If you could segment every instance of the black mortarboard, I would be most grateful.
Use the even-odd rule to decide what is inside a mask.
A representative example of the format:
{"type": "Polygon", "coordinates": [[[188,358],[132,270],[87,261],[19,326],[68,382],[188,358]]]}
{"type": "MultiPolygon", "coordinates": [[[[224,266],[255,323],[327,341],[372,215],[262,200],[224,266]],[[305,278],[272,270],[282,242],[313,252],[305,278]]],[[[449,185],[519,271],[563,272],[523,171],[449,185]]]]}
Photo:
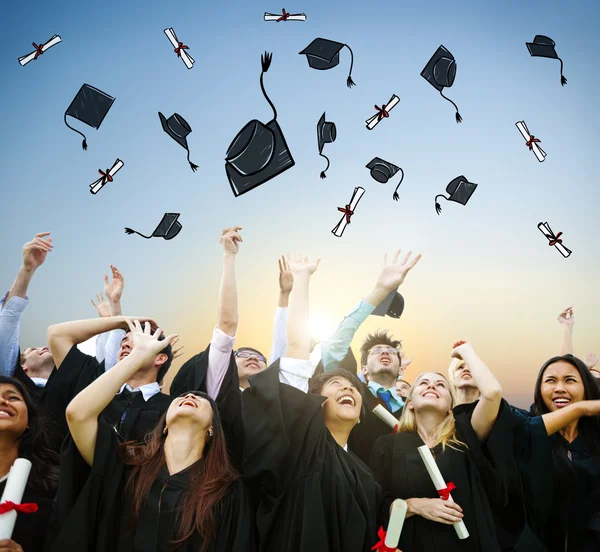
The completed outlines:
{"type": "Polygon", "coordinates": [[[450,195],[448,199],[442,194],[440,194],[435,197],[435,206],[437,214],[439,215],[441,211],[441,207],[437,201],[437,197],[441,197],[449,201],[453,201],[465,205],[469,200],[478,185],[474,183],[469,182],[465,177],[461,175],[452,180],[446,187],[446,193],[450,195]]]}
{"type": "Polygon", "coordinates": [[[147,239],[154,237],[161,237],[167,240],[172,239],[177,236],[183,226],[177,220],[180,215],[179,213],[166,213],[159,224],[154,231],[151,236],[146,236],[129,228],[125,228],[125,232],[128,234],[137,234],[147,239]]]}
{"type": "Polygon", "coordinates": [[[326,178],[325,172],[328,170],[330,163],[328,157],[322,154],[323,149],[325,144],[334,142],[336,138],[336,127],[334,122],[325,122],[325,111],[317,123],[317,132],[319,155],[323,157],[327,160],[327,166],[324,171],[321,172],[320,176],[322,179],[326,178]]]}
{"type": "Polygon", "coordinates": [[[250,121],[236,136],[229,147],[226,156],[226,172],[232,191],[236,197],[249,191],[259,186],[292,167],[295,163],[292,157],[282,132],[277,122],[277,110],[267,95],[263,83],[263,77],[270,67],[272,54],[266,52],[261,58],[262,70],[260,80],[261,90],[272,108],[274,115],[273,119],[265,125],[257,120],[250,121]]]}
{"type": "Polygon", "coordinates": [[[567,83],[567,79],[563,75],[563,61],[557,54],[555,47],[555,42],[549,37],[541,35],[535,35],[533,43],[525,42],[531,56],[558,59],[560,62],[561,83],[563,86],[567,83]]]}
{"type": "Polygon", "coordinates": [[[401,294],[394,290],[388,294],[388,295],[375,309],[371,314],[377,316],[384,316],[386,315],[397,319],[402,315],[404,308],[404,300],[401,294]]]}
{"type": "Polygon", "coordinates": [[[66,118],[68,116],[75,118],[95,129],[98,129],[113,103],[115,98],[85,83],[80,89],[65,113],[64,117],[64,121],[67,127],[83,136],[82,146],[85,151],[87,148],[87,143],[85,135],[68,124],[66,118]]]}
{"type": "Polygon", "coordinates": [[[426,65],[421,74],[431,85],[439,91],[441,96],[448,101],[453,104],[456,109],[456,119],[457,123],[462,122],[462,118],[460,115],[457,105],[451,100],[444,95],[442,91],[444,87],[452,87],[456,73],[456,64],[454,56],[442,45],[441,45],[426,65]]]}
{"type": "Polygon", "coordinates": [[[387,183],[389,179],[393,177],[399,170],[402,174],[401,178],[393,194],[393,200],[398,200],[399,198],[397,191],[404,178],[404,171],[400,168],[378,157],[376,157],[366,165],[366,168],[370,169],[370,173],[373,179],[383,184],[387,183]]]}
{"type": "Polygon", "coordinates": [[[187,137],[192,131],[191,127],[183,117],[176,113],[166,119],[162,113],[158,112],[159,117],[164,131],[173,139],[181,145],[188,152],[187,159],[193,172],[197,170],[198,166],[191,162],[189,158],[190,154],[187,142],[187,137]]]}
{"type": "Polygon", "coordinates": [[[303,50],[298,54],[307,56],[308,63],[310,67],[319,70],[327,70],[339,65],[339,53],[342,48],[347,47],[351,54],[351,62],[349,74],[346,85],[350,88],[355,85],[351,77],[353,65],[353,52],[347,44],[337,42],[321,38],[316,38],[303,50]]]}

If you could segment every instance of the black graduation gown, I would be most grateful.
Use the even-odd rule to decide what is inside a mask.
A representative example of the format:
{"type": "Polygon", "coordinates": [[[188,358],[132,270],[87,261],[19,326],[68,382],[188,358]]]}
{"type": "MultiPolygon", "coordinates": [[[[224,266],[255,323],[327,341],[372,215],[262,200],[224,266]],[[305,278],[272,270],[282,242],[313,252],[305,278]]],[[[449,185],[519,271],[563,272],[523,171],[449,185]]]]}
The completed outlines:
{"type": "MultiPolygon", "coordinates": [[[[500,552],[501,548],[497,538],[493,510],[505,505],[506,495],[502,480],[497,474],[489,478],[490,468],[468,419],[457,420],[456,431],[458,439],[469,446],[463,453],[447,446],[443,453],[441,444],[433,449],[434,457],[447,485],[452,481],[457,488],[451,492],[452,498],[463,510],[463,520],[471,536],[460,541],[453,526],[432,521],[417,515],[405,519],[398,548],[407,552],[500,552]]],[[[386,497],[380,514],[382,524],[386,528],[389,521],[389,506],[395,498],[440,498],[416,448],[425,445],[417,432],[404,432],[382,437],[376,443],[371,462],[378,481],[383,487],[386,497]]]]}
{"type": "MultiPolygon", "coordinates": [[[[44,544],[46,537],[46,533],[53,520],[54,508],[53,503],[54,493],[33,489],[31,485],[27,485],[23,496],[21,500],[21,504],[30,503],[35,503],[39,506],[37,511],[29,514],[17,512],[17,518],[11,539],[22,547],[24,552],[41,552],[44,548],[44,544]]],[[[4,491],[6,484],[6,480],[0,483],[0,497],[4,491]]]]}
{"type": "MultiPolygon", "coordinates": [[[[132,468],[123,464],[118,453],[118,438],[115,431],[100,417],[93,467],[86,466],[70,436],[66,441],[62,451],[61,466],[61,479],[58,495],[58,522],[60,530],[51,550],[55,552],[150,552],[198,552],[203,542],[199,534],[195,534],[186,541],[174,548],[169,544],[177,534],[178,524],[175,508],[184,490],[188,488],[189,468],[171,476],[164,467],[153,485],[142,510],[137,528],[132,529],[130,524],[131,502],[124,489],[132,468]]],[[[232,486],[226,496],[218,506],[215,518],[217,529],[216,536],[208,545],[207,552],[252,552],[255,548],[254,531],[248,497],[242,482],[238,480],[232,486]]]]}
{"type": "Polygon", "coordinates": [[[256,517],[261,551],[310,552],[368,552],[377,541],[376,516],[381,497],[381,488],[374,480],[371,470],[351,452],[347,452],[338,445],[325,425],[322,410],[323,396],[305,393],[295,388],[279,382],[279,360],[264,371],[249,378],[251,386],[242,393],[242,416],[245,434],[243,473],[250,480],[257,481],[261,488],[261,498],[256,517]]]}

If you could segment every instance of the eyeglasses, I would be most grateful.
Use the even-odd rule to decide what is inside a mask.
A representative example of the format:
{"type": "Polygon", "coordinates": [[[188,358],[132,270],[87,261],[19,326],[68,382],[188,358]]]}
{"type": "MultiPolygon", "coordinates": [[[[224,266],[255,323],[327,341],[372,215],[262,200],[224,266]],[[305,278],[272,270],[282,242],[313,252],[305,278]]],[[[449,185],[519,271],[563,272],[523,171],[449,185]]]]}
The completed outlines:
{"type": "Polygon", "coordinates": [[[370,353],[375,354],[379,354],[386,353],[391,354],[400,353],[399,349],[387,346],[376,346],[370,349],[370,353]]]}
{"type": "Polygon", "coordinates": [[[266,364],[267,360],[264,356],[255,352],[245,351],[236,351],[235,356],[241,358],[247,358],[254,357],[260,361],[264,362],[266,364]]]}

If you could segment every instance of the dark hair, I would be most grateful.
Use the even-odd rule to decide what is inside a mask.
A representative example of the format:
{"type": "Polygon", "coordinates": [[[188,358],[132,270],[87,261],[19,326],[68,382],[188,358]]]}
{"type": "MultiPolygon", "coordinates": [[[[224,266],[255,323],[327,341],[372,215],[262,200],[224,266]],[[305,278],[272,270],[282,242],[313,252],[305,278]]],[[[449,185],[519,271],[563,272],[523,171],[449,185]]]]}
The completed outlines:
{"type": "MultiPolygon", "coordinates": [[[[168,371],[171,365],[173,358],[173,352],[170,343],[166,348],[162,350],[159,354],[166,354],[168,358],[163,365],[161,365],[157,374],[157,382],[161,383],[168,371]]],[[[158,339],[160,341],[164,340],[165,338],[164,334],[161,334],[158,339]]]]}
{"type": "Polygon", "coordinates": [[[342,368],[339,368],[324,372],[311,380],[309,386],[309,392],[311,393],[320,395],[326,383],[332,379],[341,377],[351,382],[361,395],[362,399],[362,404],[360,416],[361,420],[366,412],[365,405],[365,397],[363,393],[362,383],[356,375],[342,368]]]}
{"type": "MultiPolygon", "coordinates": [[[[181,521],[173,544],[181,543],[190,538],[196,530],[202,536],[203,546],[200,552],[204,551],[216,534],[217,507],[235,481],[241,476],[232,465],[228,456],[222,423],[215,401],[203,392],[189,391],[178,395],[182,398],[190,392],[209,401],[213,411],[213,435],[206,440],[202,460],[191,467],[188,489],[183,494],[177,509],[177,518],[181,521]]],[[[133,501],[131,523],[134,528],[138,525],[141,511],[152,486],[165,462],[164,447],[166,420],[166,411],[159,420],[154,430],[146,436],[144,445],[131,441],[120,445],[121,457],[124,463],[133,467],[126,485],[126,491],[133,501]]]]}
{"type": "Polygon", "coordinates": [[[60,458],[57,452],[53,451],[51,438],[53,434],[52,421],[45,417],[39,405],[34,400],[23,384],[15,378],[0,376],[0,384],[9,384],[16,388],[23,398],[28,412],[28,427],[20,437],[19,448],[19,457],[31,460],[32,466],[27,485],[38,491],[52,493],[57,490],[59,479],[59,466],[60,458]]]}
{"type": "MultiPolygon", "coordinates": [[[[394,348],[397,348],[401,346],[401,340],[393,340],[386,330],[377,330],[376,332],[367,336],[363,342],[360,350],[361,354],[361,367],[366,365],[370,349],[377,345],[387,345],[394,348]]],[[[398,352],[398,358],[401,363],[400,352],[398,352]]]]}
{"type": "MultiPolygon", "coordinates": [[[[541,395],[541,386],[544,374],[547,368],[554,363],[561,361],[567,362],[576,368],[580,375],[584,386],[584,400],[600,400],[600,387],[582,360],[570,354],[553,357],[544,363],[540,370],[535,384],[534,397],[534,411],[536,415],[542,415],[549,412],[541,395]]],[[[556,475],[555,479],[558,491],[565,497],[569,495],[569,491],[572,487],[576,475],[568,458],[568,451],[563,439],[559,438],[551,438],[553,461],[556,475]]],[[[589,448],[592,456],[596,463],[600,464],[600,419],[595,416],[586,416],[580,418],[578,422],[578,433],[589,448]]]]}

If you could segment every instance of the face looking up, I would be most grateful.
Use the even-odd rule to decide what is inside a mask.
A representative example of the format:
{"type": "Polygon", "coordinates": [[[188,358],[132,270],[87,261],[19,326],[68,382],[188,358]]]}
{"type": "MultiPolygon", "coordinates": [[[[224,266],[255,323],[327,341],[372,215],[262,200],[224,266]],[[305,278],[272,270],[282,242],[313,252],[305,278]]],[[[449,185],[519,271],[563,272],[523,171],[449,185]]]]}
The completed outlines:
{"type": "Polygon", "coordinates": [[[585,391],[582,379],[578,370],[571,363],[564,361],[557,361],[547,367],[542,377],[540,390],[542,399],[546,407],[550,412],[555,411],[568,405],[574,402],[584,400],[585,396],[585,391]]]}
{"type": "Polygon", "coordinates": [[[467,387],[475,387],[476,385],[472,377],[471,371],[466,363],[462,362],[454,369],[454,376],[452,382],[455,388],[459,389],[467,387]]]}
{"type": "Polygon", "coordinates": [[[447,380],[442,375],[431,372],[420,374],[412,388],[412,392],[407,403],[408,408],[417,412],[427,410],[435,410],[445,414],[451,410],[452,406],[452,397],[447,380]]]}
{"type": "Polygon", "coordinates": [[[16,436],[21,436],[25,431],[28,425],[28,411],[25,401],[23,397],[16,387],[10,384],[0,384],[0,433],[8,432],[16,436]]]}
{"type": "Polygon", "coordinates": [[[360,417],[362,405],[362,396],[351,381],[343,377],[340,376],[332,378],[325,382],[320,394],[328,399],[323,404],[325,422],[344,422],[350,422],[357,423],[360,417]]]}
{"type": "Polygon", "coordinates": [[[396,388],[397,394],[401,397],[405,399],[407,398],[411,388],[411,386],[409,383],[402,380],[397,380],[396,383],[396,388]]]}
{"type": "Polygon", "coordinates": [[[380,344],[372,347],[369,352],[366,366],[361,367],[363,372],[370,380],[378,381],[378,376],[382,377],[386,379],[393,377],[395,381],[399,376],[403,375],[403,370],[400,374],[400,350],[387,345],[380,344]]]}
{"type": "Polygon", "coordinates": [[[167,411],[166,420],[167,427],[173,427],[173,424],[185,422],[189,424],[193,424],[198,426],[199,431],[204,432],[209,430],[213,422],[213,411],[211,403],[204,398],[192,392],[190,392],[173,400],[167,411]]]}
{"type": "Polygon", "coordinates": [[[48,378],[52,370],[54,363],[51,353],[48,347],[32,347],[25,350],[21,355],[21,365],[25,373],[30,377],[48,378]]]}
{"type": "Polygon", "coordinates": [[[253,349],[247,348],[238,349],[235,354],[236,361],[240,382],[247,381],[247,378],[266,369],[266,363],[267,359],[260,353],[253,349]]]}

